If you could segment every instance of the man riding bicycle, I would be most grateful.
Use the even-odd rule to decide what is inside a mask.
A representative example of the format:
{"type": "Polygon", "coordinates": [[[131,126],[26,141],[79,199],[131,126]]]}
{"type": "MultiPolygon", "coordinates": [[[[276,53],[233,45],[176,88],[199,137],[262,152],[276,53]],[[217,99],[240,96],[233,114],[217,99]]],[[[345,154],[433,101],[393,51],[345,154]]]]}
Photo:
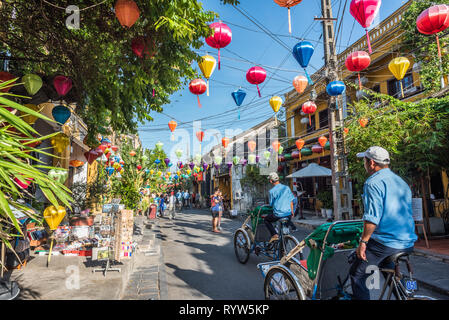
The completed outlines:
{"type": "Polygon", "coordinates": [[[270,183],[274,186],[269,192],[270,201],[270,205],[273,209],[273,213],[271,213],[264,218],[264,221],[271,235],[271,238],[269,242],[277,241],[280,238],[276,231],[271,222],[275,222],[283,218],[294,216],[294,207],[293,203],[294,197],[289,187],[279,183],[279,177],[277,173],[273,172],[268,177],[270,183]]]}

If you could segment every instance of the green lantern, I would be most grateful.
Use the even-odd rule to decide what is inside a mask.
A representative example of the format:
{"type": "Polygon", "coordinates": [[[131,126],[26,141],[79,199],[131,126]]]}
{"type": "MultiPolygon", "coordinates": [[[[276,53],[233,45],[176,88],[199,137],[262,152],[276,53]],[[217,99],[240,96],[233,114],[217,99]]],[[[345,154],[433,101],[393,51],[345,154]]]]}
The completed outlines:
{"type": "Polygon", "coordinates": [[[327,141],[324,147],[325,150],[330,150],[330,143],[331,142],[327,141]]]}
{"type": "Polygon", "coordinates": [[[175,152],[176,155],[178,159],[180,159],[182,155],[182,150],[181,149],[177,149],[175,152]]]}
{"type": "Polygon", "coordinates": [[[284,155],[285,159],[285,161],[291,161],[293,158],[291,153],[288,153],[284,155]]]}
{"type": "Polygon", "coordinates": [[[248,164],[252,165],[256,164],[256,155],[252,154],[251,154],[249,155],[248,156],[248,164]]]}
{"type": "Polygon", "coordinates": [[[22,77],[22,81],[27,92],[32,96],[36,94],[39,91],[43,84],[42,79],[38,76],[34,74],[27,74],[22,77]]]}
{"type": "Polygon", "coordinates": [[[280,156],[283,152],[284,148],[281,146],[280,145],[278,152],[278,153],[280,156]]]}
{"type": "Polygon", "coordinates": [[[155,144],[157,145],[155,145],[158,150],[162,150],[163,144],[163,143],[159,141],[159,142],[155,144]]]}
{"type": "Polygon", "coordinates": [[[312,150],[309,148],[302,148],[301,151],[301,155],[304,156],[308,156],[312,155],[312,150]]]}
{"type": "Polygon", "coordinates": [[[222,160],[223,160],[221,156],[215,156],[214,159],[215,164],[220,165],[222,164],[222,160]]]}
{"type": "Polygon", "coordinates": [[[234,155],[233,160],[234,165],[238,165],[240,160],[240,157],[236,156],[235,157],[234,155]]]}
{"type": "Polygon", "coordinates": [[[265,151],[264,154],[264,158],[267,160],[269,160],[271,156],[271,152],[269,151],[265,151]]]}

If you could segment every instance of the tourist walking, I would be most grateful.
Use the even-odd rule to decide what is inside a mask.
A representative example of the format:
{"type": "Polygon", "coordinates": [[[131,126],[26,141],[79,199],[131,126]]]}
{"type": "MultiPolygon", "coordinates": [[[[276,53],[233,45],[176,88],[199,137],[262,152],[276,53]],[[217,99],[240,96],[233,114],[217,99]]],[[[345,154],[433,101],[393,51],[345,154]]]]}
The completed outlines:
{"type": "Polygon", "coordinates": [[[219,208],[218,220],[217,225],[217,229],[221,231],[221,220],[223,212],[223,198],[221,190],[218,189],[219,208]]]}
{"type": "Polygon", "coordinates": [[[414,222],[412,215],[412,194],[410,188],[404,180],[389,169],[390,159],[388,151],[378,146],[374,146],[362,153],[358,153],[357,157],[364,159],[364,166],[369,177],[364,184],[362,197],[364,210],[363,216],[364,224],[363,232],[356,253],[357,257],[350,268],[350,276],[354,300],[370,300],[370,292],[366,285],[367,280],[371,273],[366,271],[368,267],[377,266],[381,268],[393,269],[395,262],[387,262],[386,258],[400,252],[412,252],[414,243],[417,239],[414,222]]]}
{"type": "Polygon", "coordinates": [[[176,214],[175,210],[176,198],[173,191],[172,191],[168,200],[169,220],[175,219],[175,214],[176,214]]]}
{"type": "Polygon", "coordinates": [[[160,216],[163,217],[164,217],[165,202],[165,198],[164,194],[161,194],[160,197],[159,210],[160,208],[160,216]]]}
{"type": "Polygon", "coordinates": [[[218,233],[220,232],[217,228],[219,212],[220,210],[220,206],[219,191],[218,187],[213,191],[215,191],[212,197],[212,204],[211,208],[212,212],[212,231],[218,233]]]}

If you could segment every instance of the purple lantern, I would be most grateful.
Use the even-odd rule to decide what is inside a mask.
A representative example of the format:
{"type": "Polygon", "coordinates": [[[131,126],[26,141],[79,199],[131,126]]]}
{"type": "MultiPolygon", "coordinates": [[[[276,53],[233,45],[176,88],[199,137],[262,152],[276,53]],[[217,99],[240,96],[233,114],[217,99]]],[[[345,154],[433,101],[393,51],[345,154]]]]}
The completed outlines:
{"type": "Polygon", "coordinates": [[[231,168],[233,164],[232,162],[227,162],[228,169],[232,169],[231,168]]]}
{"type": "Polygon", "coordinates": [[[256,163],[258,163],[260,159],[260,156],[258,155],[256,155],[256,163]]]}
{"type": "Polygon", "coordinates": [[[242,166],[245,166],[246,165],[248,161],[247,160],[243,158],[240,162],[241,162],[242,166]]]}
{"type": "Polygon", "coordinates": [[[181,160],[180,162],[179,160],[177,163],[178,168],[181,168],[182,164],[181,160]]]}
{"type": "Polygon", "coordinates": [[[220,166],[219,165],[215,163],[214,166],[216,170],[218,170],[220,166]]]}
{"type": "Polygon", "coordinates": [[[169,158],[165,158],[164,161],[166,165],[167,167],[170,162],[170,159],[169,158]]]}
{"type": "Polygon", "coordinates": [[[203,170],[206,171],[208,167],[208,164],[207,163],[203,163],[203,170]]]}
{"type": "Polygon", "coordinates": [[[193,170],[193,169],[195,166],[195,165],[192,161],[189,165],[190,169],[193,170]]]}

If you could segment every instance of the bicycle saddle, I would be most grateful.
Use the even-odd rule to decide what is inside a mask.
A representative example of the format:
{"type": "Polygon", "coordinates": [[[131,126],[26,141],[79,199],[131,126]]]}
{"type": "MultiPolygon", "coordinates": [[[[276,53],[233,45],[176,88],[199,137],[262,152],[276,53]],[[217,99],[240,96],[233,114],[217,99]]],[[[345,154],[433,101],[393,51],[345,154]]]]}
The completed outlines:
{"type": "Polygon", "coordinates": [[[399,252],[397,253],[392,255],[388,257],[384,260],[386,263],[390,263],[392,262],[397,263],[397,261],[401,258],[406,258],[410,255],[409,254],[408,252],[399,252]]]}

